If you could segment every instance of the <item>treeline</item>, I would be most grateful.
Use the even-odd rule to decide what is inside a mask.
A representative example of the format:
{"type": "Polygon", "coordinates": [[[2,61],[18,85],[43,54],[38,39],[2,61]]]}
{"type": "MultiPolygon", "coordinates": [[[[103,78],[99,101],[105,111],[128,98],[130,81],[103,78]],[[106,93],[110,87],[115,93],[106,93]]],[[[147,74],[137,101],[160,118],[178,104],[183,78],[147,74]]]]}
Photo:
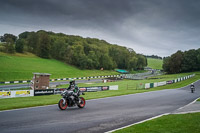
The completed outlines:
{"type": "Polygon", "coordinates": [[[165,58],[164,57],[163,64],[163,70],[167,72],[168,73],[177,73],[186,72],[199,71],[200,69],[200,48],[196,50],[194,49],[192,49],[188,51],[182,52],[183,51],[178,51],[170,56],[165,58]]]}
{"type": "Polygon", "coordinates": [[[162,59],[162,57],[155,55],[146,55],[147,59],[148,58],[161,59],[162,59]]]}
{"type": "Polygon", "coordinates": [[[136,54],[136,52],[132,49],[120,46],[107,43],[106,41],[92,38],[83,38],[79,36],[66,35],[61,33],[48,32],[40,30],[36,32],[24,32],[19,34],[18,38],[11,34],[4,34],[4,36],[1,36],[1,42],[6,42],[1,44],[0,51],[11,53],[16,51],[21,53],[26,52],[30,52],[35,54],[40,57],[45,58],[51,58],[59,60],[69,64],[74,65],[82,69],[100,69],[102,68],[107,70],[116,68],[132,70],[138,69],[142,69],[147,66],[147,62],[146,57],[140,54],[136,54]]]}

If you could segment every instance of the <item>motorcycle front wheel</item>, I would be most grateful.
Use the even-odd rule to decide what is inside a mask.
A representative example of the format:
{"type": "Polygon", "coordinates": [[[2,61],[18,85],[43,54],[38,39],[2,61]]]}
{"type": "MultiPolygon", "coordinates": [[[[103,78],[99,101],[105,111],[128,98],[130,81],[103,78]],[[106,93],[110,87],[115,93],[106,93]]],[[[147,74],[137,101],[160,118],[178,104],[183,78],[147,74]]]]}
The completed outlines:
{"type": "Polygon", "coordinates": [[[86,103],[85,99],[82,97],[80,97],[80,100],[78,106],[80,108],[84,108],[86,103]]]}
{"type": "Polygon", "coordinates": [[[65,103],[63,99],[60,99],[59,103],[58,104],[58,105],[61,110],[65,110],[67,107],[68,105],[66,100],[65,103]]]}

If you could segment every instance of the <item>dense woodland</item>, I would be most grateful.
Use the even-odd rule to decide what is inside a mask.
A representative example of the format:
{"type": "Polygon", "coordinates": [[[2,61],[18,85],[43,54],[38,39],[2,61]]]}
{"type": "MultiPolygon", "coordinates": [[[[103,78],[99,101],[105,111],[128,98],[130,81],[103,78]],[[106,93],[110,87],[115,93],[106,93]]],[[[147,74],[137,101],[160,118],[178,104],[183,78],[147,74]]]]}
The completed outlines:
{"type": "Polygon", "coordinates": [[[116,68],[125,69],[131,70],[142,69],[147,65],[147,60],[145,56],[136,53],[133,49],[120,46],[116,45],[110,44],[106,41],[93,38],[83,38],[79,36],[67,35],[62,33],[58,33],[48,32],[40,30],[36,32],[23,32],[17,37],[11,34],[5,34],[0,38],[1,42],[0,49],[1,52],[13,53],[17,52],[21,53],[28,52],[34,53],[36,55],[43,58],[53,58],[78,67],[82,69],[100,69],[102,68],[108,70],[116,68]]]}
{"type": "Polygon", "coordinates": [[[162,59],[162,57],[155,55],[149,55],[151,56],[147,55],[146,56],[147,58],[151,58],[158,59],[162,59]]]}
{"type": "Polygon", "coordinates": [[[187,72],[196,71],[200,71],[200,48],[196,50],[194,49],[192,49],[188,51],[183,52],[181,51],[177,51],[177,52],[173,54],[169,57],[164,58],[163,65],[163,69],[168,73],[176,73],[187,72]]]}

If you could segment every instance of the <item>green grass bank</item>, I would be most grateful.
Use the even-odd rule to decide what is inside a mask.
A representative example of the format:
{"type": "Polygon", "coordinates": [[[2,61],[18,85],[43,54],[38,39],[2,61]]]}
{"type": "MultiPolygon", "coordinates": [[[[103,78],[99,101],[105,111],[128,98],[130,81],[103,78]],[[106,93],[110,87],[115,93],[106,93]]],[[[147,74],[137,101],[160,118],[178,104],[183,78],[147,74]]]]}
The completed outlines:
{"type": "Polygon", "coordinates": [[[165,116],[149,121],[139,124],[123,129],[113,132],[116,133],[200,133],[200,123],[199,119],[200,113],[193,113],[191,114],[185,114],[169,115],[165,116]]]}
{"type": "Polygon", "coordinates": [[[81,70],[75,67],[53,59],[46,59],[40,58],[30,53],[22,54],[17,53],[12,55],[3,53],[0,52],[0,64],[1,62],[0,69],[0,81],[6,81],[25,80],[31,80],[33,76],[33,72],[49,73],[53,75],[51,75],[52,80],[54,78],[70,78],[81,77],[92,76],[107,75],[111,75],[120,74],[114,71],[110,71],[104,70],[105,71],[95,70],[81,70]]]}
{"type": "Polygon", "coordinates": [[[164,61],[160,59],[148,58],[147,59],[147,63],[148,63],[147,67],[149,67],[153,69],[162,69],[163,62],[164,61]]]}

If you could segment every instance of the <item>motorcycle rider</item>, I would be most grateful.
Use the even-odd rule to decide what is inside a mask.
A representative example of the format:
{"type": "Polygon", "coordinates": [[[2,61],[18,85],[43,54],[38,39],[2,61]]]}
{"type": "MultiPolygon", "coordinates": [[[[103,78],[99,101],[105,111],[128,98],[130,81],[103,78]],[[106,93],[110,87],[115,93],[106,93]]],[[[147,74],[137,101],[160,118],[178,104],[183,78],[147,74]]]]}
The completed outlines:
{"type": "Polygon", "coordinates": [[[74,92],[73,93],[72,95],[75,96],[76,99],[78,96],[79,87],[75,84],[75,80],[70,80],[69,85],[70,86],[66,89],[74,92]]]}
{"type": "Polygon", "coordinates": [[[194,83],[192,83],[190,87],[192,92],[193,93],[195,89],[194,83]]]}

